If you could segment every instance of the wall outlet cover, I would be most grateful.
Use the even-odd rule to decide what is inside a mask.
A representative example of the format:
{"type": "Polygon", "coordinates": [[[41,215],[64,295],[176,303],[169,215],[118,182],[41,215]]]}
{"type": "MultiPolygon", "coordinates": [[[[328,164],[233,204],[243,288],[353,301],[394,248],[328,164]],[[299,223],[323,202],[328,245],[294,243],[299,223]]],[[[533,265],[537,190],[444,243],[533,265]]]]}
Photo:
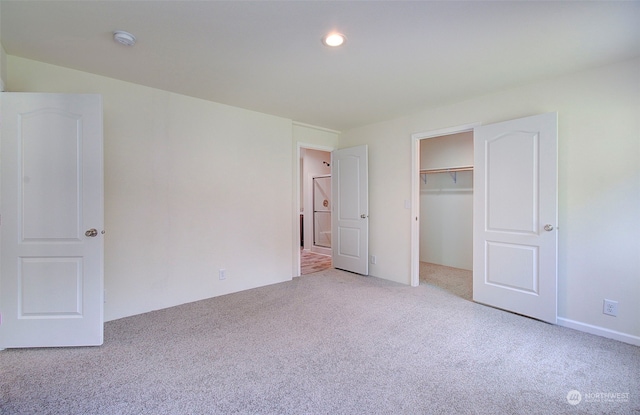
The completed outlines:
{"type": "Polygon", "coordinates": [[[618,312],[618,302],[616,301],[605,299],[604,302],[603,309],[603,313],[607,315],[616,316],[617,316],[618,312]]]}

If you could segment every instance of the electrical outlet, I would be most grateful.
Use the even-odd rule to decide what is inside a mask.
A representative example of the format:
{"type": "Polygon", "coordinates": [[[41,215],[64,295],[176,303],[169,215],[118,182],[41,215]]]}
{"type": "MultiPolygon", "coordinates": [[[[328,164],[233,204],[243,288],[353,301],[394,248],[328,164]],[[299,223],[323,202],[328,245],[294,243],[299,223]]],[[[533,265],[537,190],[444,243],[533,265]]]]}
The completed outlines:
{"type": "Polygon", "coordinates": [[[219,269],[219,280],[225,280],[226,278],[226,270],[224,269],[219,269]]]}
{"type": "Polygon", "coordinates": [[[617,316],[618,312],[618,303],[617,301],[609,300],[605,299],[604,302],[603,313],[607,315],[616,316],[617,316]]]}
{"type": "Polygon", "coordinates": [[[372,264],[376,264],[377,260],[376,256],[374,255],[370,255],[370,263],[372,264]]]}

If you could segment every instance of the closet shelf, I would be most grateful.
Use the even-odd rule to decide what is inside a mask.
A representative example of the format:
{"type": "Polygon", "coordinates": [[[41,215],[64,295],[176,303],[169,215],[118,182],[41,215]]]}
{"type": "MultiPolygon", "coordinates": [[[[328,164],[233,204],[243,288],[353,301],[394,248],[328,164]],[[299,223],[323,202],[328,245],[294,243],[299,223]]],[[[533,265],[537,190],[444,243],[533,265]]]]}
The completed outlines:
{"type": "Polygon", "coordinates": [[[473,170],[473,166],[461,166],[459,167],[446,168],[434,169],[426,169],[420,170],[420,174],[425,174],[446,173],[452,172],[467,171],[471,171],[473,170]]]}
{"type": "Polygon", "coordinates": [[[450,174],[455,184],[457,181],[457,172],[466,171],[473,171],[473,166],[461,166],[457,167],[434,169],[421,169],[420,174],[425,185],[427,181],[427,174],[448,173],[450,174]]]}

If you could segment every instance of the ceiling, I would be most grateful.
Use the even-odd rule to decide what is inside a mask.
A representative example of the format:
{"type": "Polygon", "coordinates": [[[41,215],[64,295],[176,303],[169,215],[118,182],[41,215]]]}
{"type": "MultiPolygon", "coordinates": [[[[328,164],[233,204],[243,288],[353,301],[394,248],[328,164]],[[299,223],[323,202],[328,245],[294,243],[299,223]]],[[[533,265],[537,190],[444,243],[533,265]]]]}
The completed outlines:
{"type": "Polygon", "coordinates": [[[213,1],[142,1],[0,0],[0,38],[8,55],[23,57],[286,118],[305,123],[341,131],[507,88],[640,56],[640,1],[489,2],[485,1],[213,1]],[[321,43],[322,36],[335,29],[349,38],[344,46],[333,50],[321,43]],[[139,42],[131,48],[113,42],[113,30],[125,30],[134,34],[139,42]]]}

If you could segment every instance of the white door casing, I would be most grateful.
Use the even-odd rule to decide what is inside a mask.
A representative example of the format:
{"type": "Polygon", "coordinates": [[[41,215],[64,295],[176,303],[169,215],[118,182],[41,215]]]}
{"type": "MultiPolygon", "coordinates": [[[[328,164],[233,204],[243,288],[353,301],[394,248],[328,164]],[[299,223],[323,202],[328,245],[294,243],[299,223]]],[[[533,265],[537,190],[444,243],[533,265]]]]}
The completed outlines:
{"type": "Polygon", "coordinates": [[[548,113],[525,118],[479,127],[474,130],[474,210],[473,297],[474,301],[555,324],[557,313],[557,113],[548,113]]]}
{"type": "MultiPolygon", "coordinates": [[[[294,180],[295,186],[294,214],[293,235],[293,268],[292,275],[297,277],[301,275],[301,255],[300,244],[301,224],[299,214],[301,211],[302,206],[310,206],[312,203],[311,196],[304,195],[303,190],[312,180],[312,175],[304,175],[304,164],[302,154],[304,150],[316,150],[329,153],[335,149],[331,147],[307,143],[298,142],[296,146],[296,168],[294,180]],[[302,201],[304,197],[304,204],[302,201]]],[[[310,229],[312,226],[305,226],[305,229],[310,229]]]]}
{"type": "Polygon", "coordinates": [[[368,200],[368,147],[364,145],[360,146],[332,151],[331,159],[332,179],[331,183],[333,204],[332,215],[332,251],[333,267],[368,276],[368,229],[369,223],[368,200]]]}
{"type": "Polygon", "coordinates": [[[0,310],[2,317],[0,328],[0,348],[77,346],[100,345],[103,341],[103,146],[102,101],[99,95],[79,95],[16,93],[2,93],[1,176],[1,214],[0,241],[2,248],[0,275],[0,310]]]}
{"type": "Polygon", "coordinates": [[[472,123],[463,125],[424,132],[411,134],[412,145],[411,174],[411,270],[410,283],[413,288],[419,286],[420,252],[419,242],[420,238],[420,183],[421,155],[420,146],[421,140],[426,139],[457,134],[473,131],[481,123],[472,123]]]}

